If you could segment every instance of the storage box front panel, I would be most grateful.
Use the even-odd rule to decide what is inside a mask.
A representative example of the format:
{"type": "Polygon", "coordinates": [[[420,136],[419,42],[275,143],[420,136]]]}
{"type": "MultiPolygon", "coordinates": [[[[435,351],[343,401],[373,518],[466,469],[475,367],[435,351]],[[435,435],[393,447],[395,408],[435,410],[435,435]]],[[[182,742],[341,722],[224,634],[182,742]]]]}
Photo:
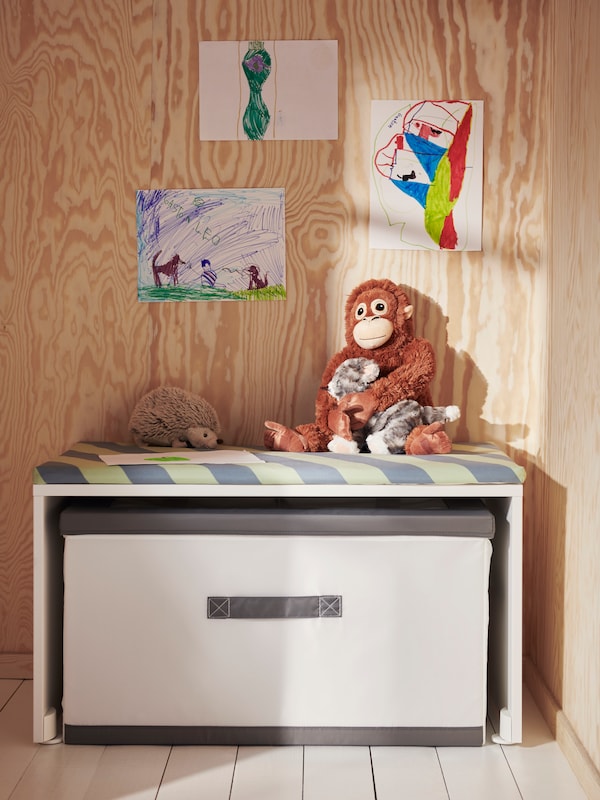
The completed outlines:
{"type": "Polygon", "coordinates": [[[222,743],[241,738],[241,729],[299,729],[293,741],[318,741],[315,729],[344,729],[362,731],[355,741],[375,743],[375,731],[420,730],[412,739],[390,738],[389,743],[424,743],[422,731],[431,731],[430,744],[444,743],[440,730],[470,731],[464,743],[481,743],[486,711],[487,594],[491,544],[487,538],[431,536],[311,536],[211,534],[89,535],[65,537],[64,679],[64,730],[99,729],[83,741],[101,741],[109,728],[164,728],[166,740],[222,743]],[[253,598],[271,598],[276,618],[253,598]],[[301,616],[322,602],[324,616],[301,616]],[[180,738],[172,730],[196,730],[196,737],[180,738]],[[239,608],[249,610],[250,618],[234,618],[239,608]]]}

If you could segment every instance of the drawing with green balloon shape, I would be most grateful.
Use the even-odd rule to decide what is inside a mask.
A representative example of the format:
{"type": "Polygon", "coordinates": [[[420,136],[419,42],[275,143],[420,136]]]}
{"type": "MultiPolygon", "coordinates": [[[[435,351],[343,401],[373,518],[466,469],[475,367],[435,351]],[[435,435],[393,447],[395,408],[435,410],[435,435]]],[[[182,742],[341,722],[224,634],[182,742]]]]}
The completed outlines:
{"type": "Polygon", "coordinates": [[[242,62],[242,66],[249,85],[250,94],[249,99],[243,118],[243,128],[249,140],[262,140],[270,122],[270,112],[262,97],[262,86],[268,78],[271,71],[271,58],[262,41],[251,41],[242,62]]]}

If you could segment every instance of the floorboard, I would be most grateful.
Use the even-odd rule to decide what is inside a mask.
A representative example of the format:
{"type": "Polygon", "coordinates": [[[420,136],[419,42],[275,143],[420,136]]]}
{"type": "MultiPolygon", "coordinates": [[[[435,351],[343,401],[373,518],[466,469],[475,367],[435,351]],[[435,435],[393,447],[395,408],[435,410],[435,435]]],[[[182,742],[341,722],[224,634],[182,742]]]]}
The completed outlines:
{"type": "Polygon", "coordinates": [[[231,796],[231,800],[302,800],[303,772],[303,747],[239,747],[231,796]]]}
{"type": "Polygon", "coordinates": [[[375,796],[371,765],[370,751],[368,747],[312,747],[305,747],[304,792],[303,800],[375,800],[375,796]]]}
{"type": "Polygon", "coordinates": [[[39,745],[33,744],[32,729],[33,703],[31,682],[29,681],[18,686],[3,706],[0,715],[0,800],[7,800],[10,796],[36,754],[39,745]]]}
{"type": "Polygon", "coordinates": [[[104,750],[102,747],[69,747],[58,745],[39,746],[31,763],[9,800],[81,800],[86,794],[93,780],[104,750]]]}
{"type": "Polygon", "coordinates": [[[10,698],[18,689],[22,682],[19,680],[0,680],[0,712],[10,698]]]}
{"type": "Polygon", "coordinates": [[[410,800],[449,800],[436,748],[412,747],[373,747],[372,758],[377,800],[398,800],[398,798],[410,798],[410,800]]]}
{"type": "Polygon", "coordinates": [[[206,798],[206,800],[230,800],[230,796],[238,747],[173,747],[172,749],[160,788],[159,796],[160,800],[188,800],[192,798],[206,798]]]}
{"type": "Polygon", "coordinates": [[[111,746],[104,749],[89,787],[83,796],[83,800],[126,800],[155,800],[167,764],[170,748],[159,746],[111,746]]]}
{"type": "Polygon", "coordinates": [[[444,747],[437,750],[448,793],[449,799],[472,800],[522,800],[520,792],[500,746],[494,744],[487,743],[482,747],[474,748],[444,747]]]}
{"type": "Polygon", "coordinates": [[[525,800],[562,800],[566,797],[570,800],[586,800],[586,795],[569,766],[556,741],[551,739],[548,728],[530,694],[525,691],[523,699],[523,709],[526,722],[523,734],[523,744],[517,747],[507,745],[502,748],[506,759],[525,800]]]}
{"type": "Polygon", "coordinates": [[[529,694],[524,692],[523,744],[503,746],[492,743],[489,729],[486,746],[470,748],[318,747],[94,747],[57,744],[39,745],[32,742],[32,681],[0,680],[0,800],[206,800],[433,800],[586,800],[585,794],[529,694]]]}

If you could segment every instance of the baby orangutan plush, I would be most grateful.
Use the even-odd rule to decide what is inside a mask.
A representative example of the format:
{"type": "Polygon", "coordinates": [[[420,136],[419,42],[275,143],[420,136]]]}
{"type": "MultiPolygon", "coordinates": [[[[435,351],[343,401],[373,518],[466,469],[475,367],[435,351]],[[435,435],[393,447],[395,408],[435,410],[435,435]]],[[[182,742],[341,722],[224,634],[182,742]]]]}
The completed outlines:
{"type": "Polygon", "coordinates": [[[265,447],[274,450],[296,452],[357,452],[365,445],[374,452],[403,452],[414,455],[446,453],[451,452],[451,441],[444,429],[444,422],[459,418],[459,409],[455,406],[433,408],[429,385],[435,373],[435,357],[430,341],[414,337],[413,308],[403,288],[386,279],[371,279],[357,286],[348,297],[345,308],[345,330],[346,346],[330,359],[324,371],[316,398],[314,422],[300,425],[293,429],[273,421],[265,421],[265,447]],[[404,431],[399,438],[391,432],[400,422],[404,431]],[[356,381],[347,380],[357,366],[356,381]],[[415,405],[408,407],[402,401],[416,401],[415,405]]]}
{"type": "MultiPolygon", "coordinates": [[[[412,434],[416,427],[437,423],[454,421],[460,417],[460,409],[456,406],[422,406],[415,400],[403,399],[383,411],[375,412],[361,429],[340,435],[336,434],[327,446],[329,450],[339,453],[358,453],[365,449],[372,453],[387,454],[405,453],[407,440],[413,454],[418,454],[413,439],[420,434],[412,434]]],[[[328,386],[328,390],[338,401],[349,393],[366,391],[379,375],[379,367],[374,360],[361,357],[345,360],[337,369],[328,386]]]]}

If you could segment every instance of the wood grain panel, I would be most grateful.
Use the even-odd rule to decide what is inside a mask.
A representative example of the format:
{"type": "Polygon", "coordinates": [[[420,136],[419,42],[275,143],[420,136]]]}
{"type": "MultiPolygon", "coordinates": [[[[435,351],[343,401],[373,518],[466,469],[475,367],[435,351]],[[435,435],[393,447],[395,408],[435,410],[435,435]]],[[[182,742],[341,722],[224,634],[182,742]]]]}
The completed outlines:
{"type": "Polygon", "coordinates": [[[15,654],[7,653],[0,653],[0,681],[7,684],[10,680],[31,679],[33,676],[33,661],[32,652],[15,654]]]}
{"type": "Polygon", "coordinates": [[[151,6],[148,2],[50,3],[4,4],[1,13],[0,73],[3,98],[0,110],[0,149],[4,189],[0,194],[0,230],[3,258],[0,303],[2,388],[2,478],[0,558],[0,652],[31,653],[32,645],[31,469],[35,464],[78,439],[123,437],[126,432],[127,412],[145,379],[149,357],[131,344],[147,340],[147,316],[135,304],[135,238],[133,229],[135,190],[142,176],[148,174],[150,146],[151,6]]]}
{"type": "Polygon", "coordinates": [[[418,328],[434,342],[440,366],[435,389],[440,402],[458,402],[464,410],[456,437],[494,439],[521,447],[536,435],[536,427],[526,421],[538,408],[540,380],[529,380],[530,370],[538,368],[543,344],[536,332],[536,319],[543,310],[536,281],[542,198],[531,190],[542,172],[541,131],[535,126],[543,83],[527,55],[543,46],[544,27],[512,10],[499,17],[475,3],[424,4],[330,3],[320,15],[307,3],[297,22],[277,0],[253,4],[252,21],[267,20],[260,38],[298,38],[307,24],[313,37],[338,40],[340,77],[339,134],[338,142],[198,142],[197,39],[248,38],[257,31],[244,13],[245,3],[204,2],[197,23],[190,3],[160,9],[155,18],[155,62],[152,184],[161,186],[259,186],[286,186],[288,300],[273,309],[228,306],[212,310],[198,342],[198,308],[150,310],[159,335],[151,374],[155,383],[193,374],[197,389],[213,395],[223,376],[208,370],[213,354],[221,348],[228,352],[231,397],[245,397],[250,417],[237,402],[227,422],[230,438],[260,444],[265,413],[289,424],[311,419],[314,392],[327,357],[341,345],[343,300],[354,284],[370,276],[384,276],[406,283],[420,302],[418,328]],[[370,99],[441,96],[481,98],[486,101],[486,168],[495,182],[485,184],[484,253],[470,254],[392,253],[368,249],[370,99]],[[529,137],[506,135],[506,121],[524,115],[520,126],[529,137]],[[173,366],[169,351],[193,360],[173,366]],[[233,23],[227,35],[215,33],[226,18],[233,23]],[[489,70],[490,47],[502,70],[489,70]],[[501,235],[500,231],[522,229],[522,237],[501,235]],[[299,370],[303,377],[300,398],[295,379],[299,370]],[[499,378],[503,370],[510,375],[508,388],[499,378]],[[178,329],[176,343],[163,332],[178,329]]]}
{"type": "Polygon", "coordinates": [[[532,660],[594,764],[600,770],[599,688],[600,684],[600,539],[600,503],[596,489],[600,480],[600,428],[597,419],[600,390],[600,358],[597,345],[600,334],[600,323],[597,311],[599,289],[598,254],[600,247],[600,193],[597,177],[597,134],[600,118],[600,99],[592,84],[600,72],[600,56],[597,45],[600,34],[600,7],[595,3],[553,2],[552,66],[549,74],[553,87],[549,191],[550,352],[547,398],[547,428],[541,458],[544,474],[544,491],[536,499],[536,509],[541,525],[535,527],[535,540],[539,547],[534,568],[536,625],[532,660]]]}
{"type": "Polygon", "coordinates": [[[323,3],[286,4],[282,0],[182,2],[96,7],[89,1],[65,11],[52,1],[3,20],[7,56],[3,68],[8,126],[3,145],[15,196],[27,198],[23,207],[4,201],[3,229],[15,256],[6,267],[13,290],[3,300],[4,342],[2,357],[12,387],[5,416],[26,432],[27,445],[11,456],[11,474],[20,474],[20,497],[9,509],[10,532],[3,585],[11,586],[2,601],[11,606],[2,636],[10,650],[26,649],[30,634],[30,511],[26,485],[31,465],[80,438],[125,437],[127,419],[137,397],[157,383],[176,383],[202,393],[218,408],[228,442],[260,445],[265,417],[295,424],[312,419],[315,392],[327,357],[342,344],[343,299],[355,284],[370,276],[390,277],[407,285],[417,306],[417,329],[433,341],[440,362],[434,391],[440,402],[457,402],[464,410],[454,438],[490,438],[525,452],[535,444],[539,380],[529,380],[543,346],[539,332],[540,300],[535,278],[541,197],[531,190],[541,173],[541,130],[535,123],[542,79],[529,57],[540,48],[544,27],[531,25],[537,2],[496,13],[493,3],[323,3]],[[443,254],[377,251],[368,249],[368,169],[370,101],[374,99],[447,96],[485,99],[486,170],[483,253],[443,254]],[[141,305],[135,299],[134,191],[149,186],[285,186],[288,301],[274,303],[141,305]],[[253,38],[332,38],[339,46],[339,139],[332,142],[199,142],[197,40],[253,38]],[[521,115],[520,128],[506,127],[521,115]]]}

